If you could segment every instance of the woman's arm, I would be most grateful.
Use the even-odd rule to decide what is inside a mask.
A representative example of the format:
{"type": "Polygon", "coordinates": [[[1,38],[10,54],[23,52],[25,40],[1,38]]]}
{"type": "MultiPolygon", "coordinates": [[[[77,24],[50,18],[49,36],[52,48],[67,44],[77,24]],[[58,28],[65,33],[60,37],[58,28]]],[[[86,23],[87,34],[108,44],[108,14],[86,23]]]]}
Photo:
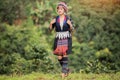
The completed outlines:
{"type": "Polygon", "coordinates": [[[67,23],[70,27],[71,32],[73,29],[74,29],[72,24],[70,20],[68,18],[67,23]]]}
{"type": "Polygon", "coordinates": [[[50,22],[49,29],[52,30],[53,28],[53,24],[54,24],[56,20],[54,19],[50,22]]]}

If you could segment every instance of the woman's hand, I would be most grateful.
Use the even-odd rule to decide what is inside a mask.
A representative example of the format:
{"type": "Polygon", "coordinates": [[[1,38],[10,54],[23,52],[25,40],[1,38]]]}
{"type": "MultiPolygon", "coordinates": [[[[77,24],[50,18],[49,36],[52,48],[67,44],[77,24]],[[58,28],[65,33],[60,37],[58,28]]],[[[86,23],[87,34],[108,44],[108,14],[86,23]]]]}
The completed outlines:
{"type": "Polygon", "coordinates": [[[74,29],[73,28],[73,26],[70,20],[67,20],[67,24],[71,25],[70,26],[70,30],[74,29]]]}
{"type": "Polygon", "coordinates": [[[49,25],[50,31],[52,28],[52,24],[54,24],[56,20],[54,18],[50,23],[50,27],[49,25]]]}

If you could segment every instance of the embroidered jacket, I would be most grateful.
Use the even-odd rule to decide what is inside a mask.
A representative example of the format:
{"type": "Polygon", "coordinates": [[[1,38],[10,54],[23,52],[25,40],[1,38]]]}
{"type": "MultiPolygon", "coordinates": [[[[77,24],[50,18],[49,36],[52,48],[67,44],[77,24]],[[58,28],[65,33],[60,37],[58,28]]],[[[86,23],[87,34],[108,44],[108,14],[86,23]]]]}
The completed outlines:
{"type": "Polygon", "coordinates": [[[56,18],[56,22],[52,25],[52,29],[55,28],[55,31],[58,32],[70,31],[70,26],[67,22],[68,18],[69,20],[68,16],[65,16],[63,24],[63,28],[61,29],[60,23],[60,19],[58,15],[56,18]]]}

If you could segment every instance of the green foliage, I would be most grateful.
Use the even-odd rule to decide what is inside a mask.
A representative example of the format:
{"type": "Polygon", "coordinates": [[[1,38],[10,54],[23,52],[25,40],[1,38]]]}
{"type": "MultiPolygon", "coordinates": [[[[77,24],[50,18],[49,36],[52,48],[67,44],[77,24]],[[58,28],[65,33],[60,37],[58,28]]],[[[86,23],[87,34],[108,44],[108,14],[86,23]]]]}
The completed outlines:
{"type": "MultiPolygon", "coordinates": [[[[84,1],[75,0],[76,5],[72,4],[73,1],[71,0],[72,12],[75,13],[70,15],[72,15],[76,25],[76,31],[75,35],[79,44],[79,49],[75,50],[75,51],[77,51],[72,53],[76,53],[71,56],[70,60],[71,58],[73,62],[72,64],[70,65],[75,67],[73,68],[75,71],[86,72],[93,72],[97,73],[106,72],[110,72],[119,71],[120,69],[119,65],[120,49],[118,49],[120,46],[120,41],[119,43],[120,37],[120,28],[118,24],[120,24],[119,17],[120,19],[120,15],[118,15],[120,9],[119,5],[120,7],[119,3],[116,3],[117,0],[109,0],[111,1],[105,0],[98,1],[92,0],[82,0],[84,1]],[[115,65],[116,64],[118,65],[115,65]]],[[[73,50],[74,50],[74,46],[78,47],[78,43],[76,46],[75,44],[77,43],[73,41],[73,50]]]]}
{"type": "Polygon", "coordinates": [[[24,18],[26,16],[25,9],[30,5],[26,6],[27,3],[28,5],[28,1],[23,2],[25,1],[23,0],[17,0],[19,1],[13,0],[3,0],[5,1],[0,1],[0,6],[1,4],[0,9],[0,14],[1,18],[0,16],[0,22],[5,22],[9,24],[13,24],[14,20],[21,18],[24,18]]]}
{"type": "Polygon", "coordinates": [[[34,23],[34,24],[38,25],[39,24],[44,24],[46,20],[47,22],[51,17],[52,6],[51,8],[50,5],[50,1],[46,0],[47,1],[42,0],[41,2],[36,1],[35,5],[37,5],[31,8],[31,12],[30,12],[32,16],[34,23]]]}
{"type": "MultiPolygon", "coordinates": [[[[1,34],[0,39],[0,72],[1,74],[10,73],[28,73],[34,71],[39,71],[48,72],[52,71],[54,73],[59,72],[60,69],[58,69],[59,65],[52,53],[52,49],[54,38],[55,33],[54,32],[50,33],[48,31],[49,24],[51,19],[56,16],[57,16],[56,9],[57,2],[61,0],[58,0],[25,0],[27,1],[21,0],[17,0],[19,1],[13,0],[10,1],[8,0],[1,1],[3,0],[0,1],[0,22],[6,22],[9,24],[13,24],[13,25],[0,24],[0,33],[1,34]],[[15,26],[13,22],[18,19],[22,19],[23,23],[21,25],[15,26]],[[54,71],[53,69],[54,66],[54,71]]],[[[72,38],[73,40],[72,53],[69,57],[69,65],[73,72],[99,73],[106,72],[116,72],[120,70],[120,48],[119,50],[120,44],[120,10],[120,1],[118,0],[62,0],[63,1],[67,2],[69,10],[68,15],[70,15],[72,18],[74,22],[75,26],[75,31],[72,38]]]]}
{"type": "Polygon", "coordinates": [[[1,74],[6,73],[26,73],[34,71],[39,71],[48,72],[50,68],[51,69],[53,68],[52,63],[49,57],[48,58],[49,52],[46,48],[48,48],[47,44],[45,40],[40,31],[37,27],[18,27],[6,25],[1,25],[0,28],[0,34],[3,34],[0,37],[0,63],[0,72],[1,74]]]}

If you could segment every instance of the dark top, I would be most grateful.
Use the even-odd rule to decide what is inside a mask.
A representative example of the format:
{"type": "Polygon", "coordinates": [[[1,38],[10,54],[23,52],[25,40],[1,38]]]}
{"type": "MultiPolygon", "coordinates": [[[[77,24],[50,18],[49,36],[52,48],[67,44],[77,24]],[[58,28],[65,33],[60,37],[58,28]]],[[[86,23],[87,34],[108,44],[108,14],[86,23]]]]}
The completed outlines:
{"type": "Polygon", "coordinates": [[[57,32],[70,31],[70,26],[67,22],[68,18],[69,20],[68,16],[65,16],[63,25],[63,29],[61,30],[60,24],[60,20],[59,16],[56,17],[56,21],[53,25],[52,23],[52,30],[54,27],[56,32],[57,32]]]}

